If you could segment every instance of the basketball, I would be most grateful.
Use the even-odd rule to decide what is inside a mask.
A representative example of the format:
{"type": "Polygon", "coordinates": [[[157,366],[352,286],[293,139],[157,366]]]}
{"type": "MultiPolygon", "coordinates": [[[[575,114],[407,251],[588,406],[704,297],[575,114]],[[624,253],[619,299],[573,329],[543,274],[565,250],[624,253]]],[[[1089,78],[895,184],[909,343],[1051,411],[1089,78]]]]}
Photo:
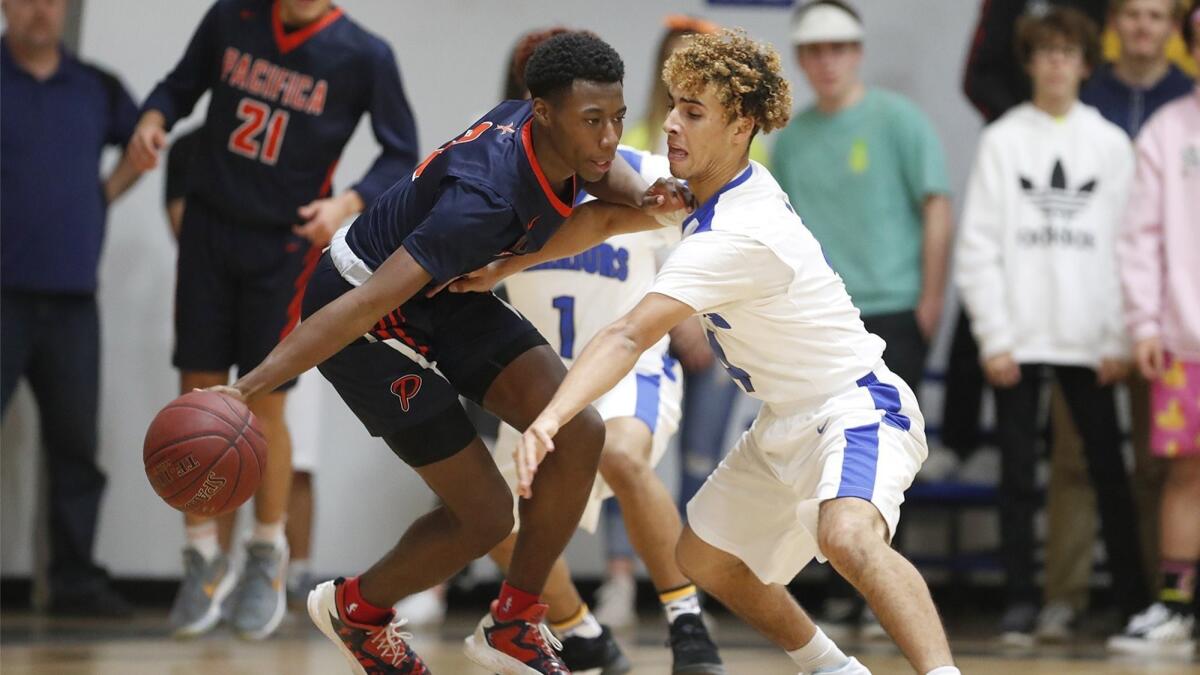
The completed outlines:
{"type": "Polygon", "coordinates": [[[193,515],[215,516],[235,510],[256,492],[264,472],[267,455],[266,439],[256,419],[246,405],[235,398],[209,391],[195,391],[183,395],[172,401],[157,414],[146,433],[143,452],[146,475],[156,493],[172,507],[193,515]]]}

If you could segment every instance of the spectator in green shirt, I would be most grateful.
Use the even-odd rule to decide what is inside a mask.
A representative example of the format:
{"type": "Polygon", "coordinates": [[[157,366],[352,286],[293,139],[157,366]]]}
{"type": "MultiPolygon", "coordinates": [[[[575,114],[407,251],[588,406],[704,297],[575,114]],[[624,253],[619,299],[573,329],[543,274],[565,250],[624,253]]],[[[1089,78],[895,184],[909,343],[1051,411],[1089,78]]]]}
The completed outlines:
{"type": "Polygon", "coordinates": [[[819,241],[832,267],[840,274],[868,329],[887,341],[886,363],[914,389],[918,389],[930,340],[941,316],[952,224],[943,149],[928,119],[912,102],[897,94],[863,84],[860,74],[863,52],[863,23],[854,8],[840,0],[816,0],[798,7],[792,18],[792,37],[798,62],[816,96],[816,103],[796,115],[780,134],[773,153],[772,170],[805,223],[819,241]]]}

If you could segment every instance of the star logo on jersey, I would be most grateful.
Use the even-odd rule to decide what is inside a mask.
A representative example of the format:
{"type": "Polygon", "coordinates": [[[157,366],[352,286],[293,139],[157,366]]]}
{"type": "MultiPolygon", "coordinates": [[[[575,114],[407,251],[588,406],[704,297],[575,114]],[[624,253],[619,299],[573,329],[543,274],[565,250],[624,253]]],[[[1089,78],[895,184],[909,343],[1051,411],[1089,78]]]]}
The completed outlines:
{"type": "Polygon", "coordinates": [[[494,128],[502,134],[506,134],[515,133],[516,129],[513,123],[507,123],[509,124],[499,125],[494,128]]]}

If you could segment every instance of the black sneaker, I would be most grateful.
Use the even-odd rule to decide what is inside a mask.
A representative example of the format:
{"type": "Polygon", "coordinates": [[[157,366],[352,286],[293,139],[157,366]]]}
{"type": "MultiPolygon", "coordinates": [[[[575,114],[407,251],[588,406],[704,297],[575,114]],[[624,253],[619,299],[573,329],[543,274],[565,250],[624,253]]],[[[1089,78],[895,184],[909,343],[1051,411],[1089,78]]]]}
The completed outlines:
{"type": "Polygon", "coordinates": [[[107,584],[96,589],[80,593],[53,593],[48,611],[52,614],[59,616],[117,619],[127,619],[133,616],[133,607],[121,596],[107,584]]]}
{"type": "Polygon", "coordinates": [[[670,626],[670,633],[668,642],[673,654],[673,662],[672,675],[690,674],[726,675],[717,647],[710,637],[700,614],[681,614],[670,626]]]}
{"type": "Polygon", "coordinates": [[[613,637],[611,630],[606,626],[602,626],[602,634],[594,638],[574,636],[563,638],[560,656],[573,673],[580,673],[586,671],[596,672],[600,675],[621,675],[629,672],[633,667],[613,637]]]}

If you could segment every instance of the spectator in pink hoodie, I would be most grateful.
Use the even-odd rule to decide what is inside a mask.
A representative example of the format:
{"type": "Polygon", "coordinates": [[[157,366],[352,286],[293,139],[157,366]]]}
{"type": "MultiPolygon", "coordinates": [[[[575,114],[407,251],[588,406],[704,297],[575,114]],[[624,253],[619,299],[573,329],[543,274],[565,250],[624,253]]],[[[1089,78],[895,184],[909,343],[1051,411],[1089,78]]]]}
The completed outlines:
{"type": "MultiPolygon", "coordinates": [[[[1130,653],[1191,655],[1196,645],[1193,637],[1195,588],[1200,549],[1200,426],[1200,89],[1163,107],[1146,123],[1137,139],[1137,173],[1118,250],[1127,326],[1135,345],[1136,364],[1151,384],[1152,452],[1171,459],[1162,495],[1160,540],[1162,584],[1158,602],[1132,618],[1123,633],[1109,639],[1109,649],[1130,653]]],[[[1184,33],[1194,59],[1200,62],[1200,7],[1189,14],[1184,33]]]]}

